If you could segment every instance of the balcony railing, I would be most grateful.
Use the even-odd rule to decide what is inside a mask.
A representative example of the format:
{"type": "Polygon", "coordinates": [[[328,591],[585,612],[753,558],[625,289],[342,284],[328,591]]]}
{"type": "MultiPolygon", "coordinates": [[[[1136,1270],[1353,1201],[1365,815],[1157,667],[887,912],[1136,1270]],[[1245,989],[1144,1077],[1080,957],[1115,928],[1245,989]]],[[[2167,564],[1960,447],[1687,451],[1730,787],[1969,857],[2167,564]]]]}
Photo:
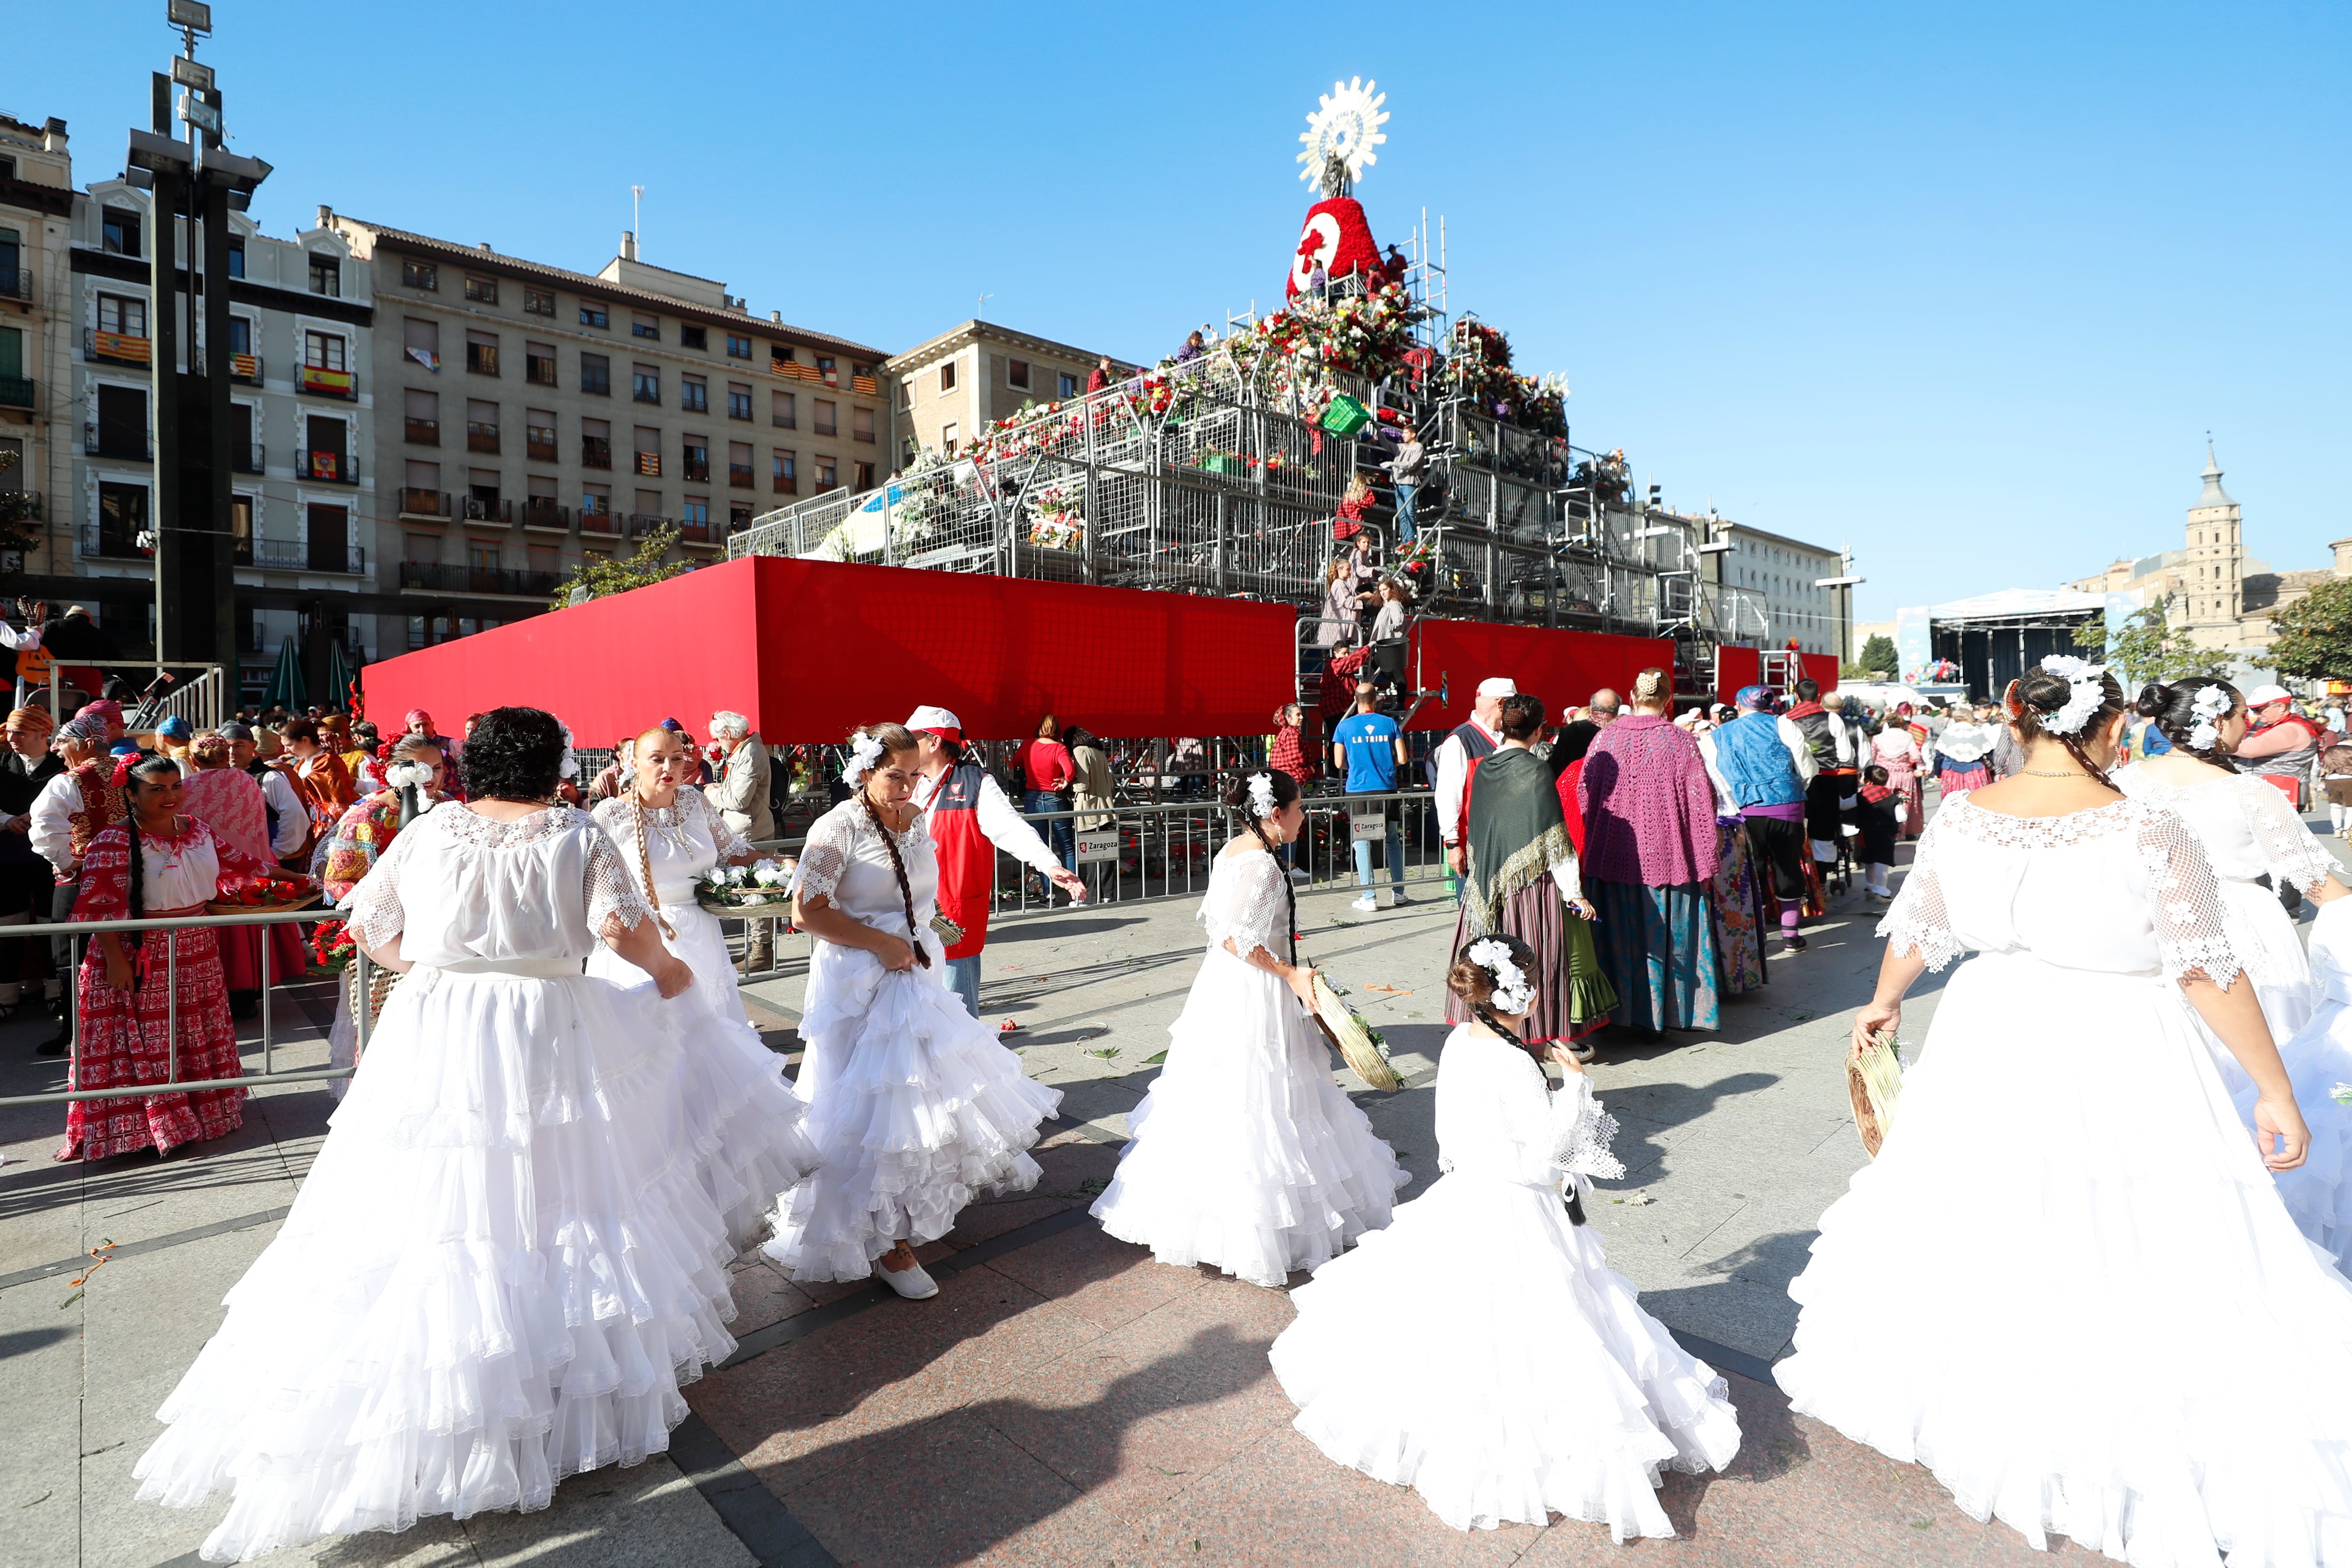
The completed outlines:
{"type": "Polygon", "coordinates": [[[732,488],[751,489],[755,487],[754,471],[751,465],[730,464],[728,473],[728,484],[732,488]]]}
{"type": "Polygon", "coordinates": [[[152,341],[147,337],[86,328],[83,336],[85,359],[107,362],[149,365],[152,361],[152,341]]]}
{"type": "Polygon", "coordinates": [[[571,509],[551,500],[532,499],[524,502],[519,509],[519,520],[523,528],[555,531],[569,531],[571,509]]]}
{"type": "Polygon", "coordinates": [[[852,375],[852,389],[855,393],[869,396],[877,396],[878,392],[877,379],[869,375],[852,375]]]}
{"type": "Polygon", "coordinates": [[[580,531],[583,535],[620,537],[625,531],[625,519],[623,516],[607,510],[600,510],[583,507],[578,516],[580,531]]]}
{"type": "Polygon", "coordinates": [[[357,401],[356,381],[353,372],[317,366],[304,365],[299,370],[295,390],[302,393],[347,401],[357,401]]]}
{"type": "Polygon", "coordinates": [[[779,475],[772,476],[772,493],[782,495],[794,495],[798,493],[797,477],[793,475],[779,475]]]}
{"type": "Polygon", "coordinates": [[[707,459],[698,460],[689,457],[682,464],[682,476],[685,480],[694,483],[709,483],[709,466],[707,459]]]}
{"type": "Polygon", "coordinates": [[[32,379],[19,376],[0,376],[0,406],[19,408],[30,410],[35,407],[35,383],[32,379]]]}
{"type": "Polygon", "coordinates": [[[253,539],[242,553],[246,558],[243,563],[265,570],[320,571],[365,576],[365,549],[340,545],[339,541],[253,539]]]}
{"type": "Polygon", "coordinates": [[[553,439],[541,440],[526,438],[526,456],[529,461],[553,463],[560,461],[558,444],[553,439]]]}
{"type": "Polygon", "coordinates": [[[426,488],[403,487],[399,493],[399,512],[403,517],[427,517],[446,519],[451,516],[451,498],[447,494],[426,488]]]}
{"type": "Polygon", "coordinates": [[[102,435],[97,426],[84,425],[84,455],[137,462],[151,462],[152,458],[152,442],[145,432],[109,431],[102,435]]]}
{"type": "Polygon", "coordinates": [[[512,526],[512,503],[505,500],[467,494],[454,497],[458,505],[460,515],[465,521],[499,526],[512,526]]]}
{"type": "Polygon", "coordinates": [[[499,426],[469,422],[467,432],[468,452],[498,455],[500,450],[499,426]]]}
{"type": "Polygon", "coordinates": [[[641,538],[653,532],[671,525],[672,519],[663,516],[650,514],[632,513],[626,518],[628,538],[641,538]]]}
{"type": "Polygon", "coordinates": [[[230,467],[235,472],[252,474],[262,474],[266,472],[266,449],[260,443],[243,443],[232,441],[231,445],[230,467]]]}
{"type": "Polygon", "coordinates": [[[613,465],[610,438],[588,437],[582,438],[582,464],[583,467],[610,470],[613,465]]]}
{"type": "Polygon", "coordinates": [[[467,347],[467,369],[471,373],[493,377],[499,375],[499,352],[495,346],[468,343],[467,347]]]}
{"type": "Polygon", "coordinates": [[[31,269],[19,266],[0,267],[0,298],[28,301],[34,298],[33,276],[31,269]]]}
{"type": "Polygon", "coordinates": [[[404,439],[407,444],[437,447],[440,444],[438,420],[407,417],[404,425],[404,439]]]}
{"type": "Polygon", "coordinates": [[[724,543],[725,536],[723,527],[706,521],[681,520],[677,523],[680,542],[684,544],[716,547],[724,543]]]}
{"type": "Polygon", "coordinates": [[[557,363],[551,357],[526,356],[526,380],[531,383],[552,387],[558,384],[557,363]]]}
{"type": "Polygon", "coordinates": [[[298,454],[299,465],[298,477],[316,481],[356,486],[360,482],[356,463],[348,453],[327,450],[311,450],[298,454]]]}
{"type": "Polygon", "coordinates": [[[659,476],[661,473],[661,458],[659,453],[640,452],[635,454],[635,473],[642,476],[659,476]]]}
{"type": "Polygon", "coordinates": [[[121,530],[99,522],[86,522],[79,526],[77,541],[78,554],[86,559],[143,559],[152,558],[152,551],[139,548],[134,539],[121,530]]]}
{"type": "Polygon", "coordinates": [[[813,434],[823,437],[836,437],[838,433],[837,423],[819,422],[813,425],[813,434]]]}
{"type": "Polygon", "coordinates": [[[260,385],[264,380],[264,361],[261,356],[246,353],[231,355],[231,381],[241,384],[260,385]]]}
{"type": "Polygon", "coordinates": [[[552,594],[559,580],[557,573],[514,569],[469,567],[423,562],[402,562],[401,587],[446,593],[528,597],[544,597],[552,594]]]}

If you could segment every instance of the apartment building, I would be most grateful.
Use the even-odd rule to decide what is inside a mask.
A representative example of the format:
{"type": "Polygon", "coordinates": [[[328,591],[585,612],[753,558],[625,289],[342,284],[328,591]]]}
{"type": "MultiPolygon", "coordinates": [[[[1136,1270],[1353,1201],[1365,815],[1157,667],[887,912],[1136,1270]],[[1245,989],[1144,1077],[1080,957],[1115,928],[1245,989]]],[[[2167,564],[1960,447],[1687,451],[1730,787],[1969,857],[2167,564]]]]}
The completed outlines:
{"type": "MultiPolygon", "coordinates": [[[[51,510],[71,494],[74,425],[68,332],[72,292],[68,251],[74,196],[67,124],[53,117],[39,127],[0,114],[0,497],[7,497],[0,516],[44,528],[51,510]]],[[[47,554],[37,544],[22,561],[0,561],[0,569],[47,570],[47,554]]]]}
{"type": "Polygon", "coordinates": [[[1726,519],[1720,521],[1716,538],[1733,546],[1719,557],[1719,613],[1726,640],[1776,649],[1793,643],[1804,653],[1835,654],[1851,649],[1851,591],[1816,585],[1846,575],[1843,553],[1726,519]]]}
{"type": "Polygon", "coordinates": [[[420,647],[544,609],[550,593],[586,554],[624,552],[650,530],[675,524],[688,559],[721,558],[729,532],[793,497],[877,484],[890,438],[881,350],[753,315],[725,284],[645,264],[626,232],[616,257],[592,276],[341,215],[320,207],[320,225],[341,235],[372,272],[381,314],[372,371],[379,386],[376,444],[387,473],[375,549],[397,565],[398,591],[407,605],[406,647],[420,647]]]}
{"type": "MultiPolygon", "coordinates": [[[[973,319],[886,361],[882,368],[895,386],[899,465],[927,448],[951,453],[978,435],[988,424],[1013,414],[1028,402],[1054,402],[1082,395],[1099,354],[973,319]]],[[[1116,361],[1113,367],[1123,376],[1134,368],[1116,361]]]]}
{"type": "MultiPolygon", "coordinates": [[[[231,400],[230,466],[242,689],[257,697],[284,641],[292,636],[322,678],[327,643],[341,643],[352,666],[403,648],[404,625],[382,614],[389,601],[373,537],[377,503],[371,276],[338,234],[315,229],[286,241],[263,235],[247,213],[230,212],[228,244],[231,400]]],[[[155,218],[151,193],[118,178],[92,183],[74,202],[70,258],[73,290],[67,323],[79,432],[68,504],[53,508],[51,574],[39,591],[91,604],[125,650],[152,642],[152,555],[141,538],[154,527],[152,253],[155,218]]],[[[178,369],[212,361],[198,308],[178,369]]],[[[175,255],[198,254],[203,234],[173,217],[175,255]]]]}

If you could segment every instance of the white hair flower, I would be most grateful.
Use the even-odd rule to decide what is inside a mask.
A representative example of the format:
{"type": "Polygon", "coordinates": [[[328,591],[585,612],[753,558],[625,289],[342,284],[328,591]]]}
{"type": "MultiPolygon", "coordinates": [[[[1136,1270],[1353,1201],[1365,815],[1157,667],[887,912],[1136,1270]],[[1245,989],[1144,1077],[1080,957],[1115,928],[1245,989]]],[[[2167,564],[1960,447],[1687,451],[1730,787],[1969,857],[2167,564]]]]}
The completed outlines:
{"type": "Polygon", "coordinates": [[[430,785],[433,776],[431,768],[425,764],[411,760],[394,761],[385,768],[383,776],[387,786],[394,789],[424,788],[430,785]]]}
{"type": "Polygon", "coordinates": [[[1494,998],[1505,1010],[1515,1014],[1528,1011],[1533,1002],[1533,985],[1513,960],[1509,946],[1490,936],[1470,945],[1464,955],[1487,973],[1492,983],[1494,998]]]}
{"type": "Polygon", "coordinates": [[[562,779],[572,779],[577,776],[579,768],[574,750],[572,735],[568,727],[561,727],[562,738],[562,749],[559,765],[559,777],[562,779]]]}
{"type": "Polygon", "coordinates": [[[2051,734],[2066,735],[2078,734],[2105,700],[2104,685],[2105,667],[2072,655],[2053,654],[2041,660],[2041,668],[2067,681],[2071,688],[2069,700],[2055,712],[2042,718],[2041,727],[2051,734]]]}
{"type": "Polygon", "coordinates": [[[871,735],[859,735],[849,746],[850,756],[842,774],[845,783],[856,784],[880,761],[884,749],[878,737],[871,735]]]}
{"type": "Polygon", "coordinates": [[[1256,819],[1271,818],[1278,810],[1271,774],[1260,771],[1249,778],[1248,786],[1252,813],[1256,819]]]}
{"type": "Polygon", "coordinates": [[[2196,722],[2189,734],[2189,746],[2194,750],[2210,750],[2218,742],[2218,721],[2232,709],[2234,703],[2228,688],[2219,684],[2200,687],[2192,696],[2191,706],[2196,722]]]}

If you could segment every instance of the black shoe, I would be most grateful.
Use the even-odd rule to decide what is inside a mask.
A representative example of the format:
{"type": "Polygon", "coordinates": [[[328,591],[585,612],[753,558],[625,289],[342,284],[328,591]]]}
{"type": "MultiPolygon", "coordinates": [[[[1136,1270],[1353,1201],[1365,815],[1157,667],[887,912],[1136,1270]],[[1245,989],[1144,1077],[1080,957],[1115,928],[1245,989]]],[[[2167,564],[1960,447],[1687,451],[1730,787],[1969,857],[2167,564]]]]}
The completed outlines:
{"type": "Polygon", "coordinates": [[[69,1030],[62,1030],[58,1034],[37,1048],[37,1055],[42,1057],[58,1057],[66,1055],[71,1047],[72,1038],[69,1030]]]}
{"type": "Polygon", "coordinates": [[[1806,939],[1801,936],[1790,936],[1783,938],[1783,953],[1800,953],[1805,951],[1808,945],[1806,939]]]}

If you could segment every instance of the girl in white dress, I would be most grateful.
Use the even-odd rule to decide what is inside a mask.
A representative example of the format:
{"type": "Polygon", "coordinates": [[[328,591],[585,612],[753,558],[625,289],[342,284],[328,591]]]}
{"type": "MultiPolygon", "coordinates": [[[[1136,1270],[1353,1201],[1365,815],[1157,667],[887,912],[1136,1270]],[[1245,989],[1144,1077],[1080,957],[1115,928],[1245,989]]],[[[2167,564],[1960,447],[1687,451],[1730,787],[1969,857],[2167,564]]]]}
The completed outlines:
{"type": "MultiPolygon", "coordinates": [[[[767,1209],[818,1160],[802,1131],[805,1109],[784,1075],[782,1058],[768,1049],[748,1021],[719,921],[695,900],[694,883],[713,866],[753,864],[759,854],[687,780],[699,775],[696,761],[676,732],[657,727],[635,738],[634,779],[618,798],[599,802],[593,816],[615,842],[655,909],[665,948],[692,969],[695,985],[680,1000],[685,1107],[707,1187],[727,1218],[730,1235],[740,1249],[761,1239],[767,1209]]],[[[618,953],[601,947],[590,956],[588,973],[624,986],[642,984],[648,977],[618,953]]]]}
{"type": "Polygon", "coordinates": [[[854,731],[846,779],[856,792],[813,824],[794,878],[794,922],[814,938],[801,1031],[806,1052],[794,1087],[809,1106],[808,1129],[823,1165],[780,1206],[767,1253],[803,1281],[879,1279],[903,1296],[922,1300],[938,1292],[911,1249],[943,1236],[975,1196],[1030,1189],[1043,1173],[1028,1153],[1042,1121],[1056,1113],[1062,1095],[1026,1078],[1020,1061],[943,986],[944,946],[931,926],[938,878],[936,854],[911,799],[919,768],[916,737],[897,724],[854,731]]]}
{"type": "Polygon", "coordinates": [[[1609,1524],[1613,1539],[1675,1533],[1655,1494],[1663,1467],[1696,1473],[1728,1464],[1741,1439],[1723,1380],[1685,1353],[1640,1305],[1632,1284],[1608,1268],[1598,1234],[1583,1224],[1580,1195],[1592,1177],[1623,1174],[1607,1145],[1615,1131],[1569,1047],[1547,1049],[1565,1074],[1557,1094],[1520,1039],[1533,998],[1534,951],[1507,935],[1470,942],[1448,973],[1447,987],[1473,1013],[1444,1042],[1436,1085],[1435,1122],[1443,1176],[1433,1187],[1291,1294],[1299,1317],[1271,1346],[1272,1367],[1300,1411],[1294,1424],[1330,1458],[1385,1482],[1413,1487],[1439,1517],[1457,1529],[1547,1523],[1550,1513],[1609,1524]],[[1366,1375],[1363,1325],[1402,1322],[1431,1326],[1411,1354],[1366,1375]]]}
{"type": "Polygon", "coordinates": [[[2352,1563],[2352,1288],[2297,1234],[2270,1176],[2301,1164],[2308,1134],[2225,928],[2221,893],[2193,831],[2172,811],[2117,794],[2105,779],[2126,717],[2121,690],[2099,667],[2053,657],[2012,686],[2014,724],[2027,748],[2021,773],[1940,810],[1881,932],[1888,941],[1874,1000],[1856,1015],[1854,1047],[1900,1024],[1902,996],[1924,969],[1974,953],[1948,980],[1878,1157],[1823,1217],[1808,1269],[1789,1289],[1802,1307],[1792,1355],[1775,1369],[1793,1405],[1897,1459],[1925,1464],[1974,1518],[2000,1518],[2041,1547],[2052,1531],[2143,1568],[2352,1563]],[[2203,1018],[2257,1086],[2256,1140],[2242,1128],[2195,1021],[2203,1018]]]}
{"type": "Polygon", "coordinates": [[[554,718],[533,708],[499,708],[473,727],[462,761],[469,804],[446,804],[402,831],[350,901],[350,931],[376,961],[404,972],[281,1231],[227,1295],[227,1317],[158,1414],[170,1427],[135,1466],[142,1499],[191,1506],[215,1488],[233,1488],[234,1502],[202,1550],[209,1561],[242,1561],[330,1534],[409,1528],[422,1516],[543,1508],[563,1476],[659,1452],[688,1411],[677,1387],[733,1351],[726,1226],[687,1158],[676,1079],[677,1031],[667,1002],[693,983],[686,967],[663,951],[647,905],[612,842],[583,812],[552,803],[563,745],[554,718]],[[600,939],[654,977],[655,986],[626,992],[581,972],[600,939]]]}
{"type": "Polygon", "coordinates": [[[1332,1078],[1330,1051],[1308,1016],[1316,971],[1297,962],[1294,894],[1274,846],[1296,840],[1305,825],[1297,783],[1276,768],[1238,781],[1226,804],[1242,814],[1249,831],[1227,842],[1214,862],[1201,913],[1209,938],[1203,961],[1171,1036],[1166,1066],[1129,1116],[1129,1137],[1113,1181],[1091,1209],[1111,1236],[1150,1247],[1160,1262],[1182,1266],[1206,1262],[1251,1283],[1280,1288],[1290,1272],[1327,1263],[1360,1235],[1389,1224],[1394,1192],[1411,1179],[1332,1078]]]}

